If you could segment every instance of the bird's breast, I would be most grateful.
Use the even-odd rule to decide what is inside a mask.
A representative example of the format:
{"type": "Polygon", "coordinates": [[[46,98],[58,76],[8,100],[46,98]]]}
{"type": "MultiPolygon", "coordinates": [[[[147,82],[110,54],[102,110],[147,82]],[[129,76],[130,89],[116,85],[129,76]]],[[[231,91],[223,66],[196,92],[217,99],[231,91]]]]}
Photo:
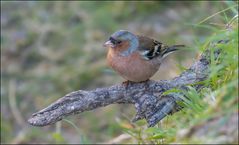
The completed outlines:
{"type": "Polygon", "coordinates": [[[110,48],[107,55],[107,61],[110,66],[124,78],[131,81],[135,82],[139,82],[144,81],[148,79],[154,75],[157,71],[159,67],[160,66],[153,63],[151,62],[153,61],[148,61],[141,58],[140,54],[136,51],[137,52],[134,52],[128,56],[123,56],[118,52],[110,48]]]}

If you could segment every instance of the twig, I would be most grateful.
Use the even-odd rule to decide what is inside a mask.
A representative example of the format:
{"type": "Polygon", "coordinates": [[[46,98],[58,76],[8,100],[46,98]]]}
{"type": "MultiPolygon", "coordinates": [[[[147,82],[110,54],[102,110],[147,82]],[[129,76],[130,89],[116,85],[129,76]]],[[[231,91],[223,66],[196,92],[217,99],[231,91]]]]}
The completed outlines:
{"type": "Polygon", "coordinates": [[[9,103],[10,109],[13,115],[16,120],[16,121],[22,128],[25,124],[25,122],[17,106],[16,99],[16,81],[15,79],[11,79],[9,82],[9,96],[8,94],[9,99],[9,103]]]}
{"type": "Polygon", "coordinates": [[[127,140],[131,138],[131,136],[127,134],[122,134],[112,139],[111,140],[104,143],[102,144],[117,144],[122,142],[123,141],[127,140]]]}
{"type": "MultiPolygon", "coordinates": [[[[209,49],[201,55],[200,59],[193,64],[189,69],[184,72],[179,76],[171,80],[152,81],[152,80],[140,83],[129,83],[127,87],[122,84],[114,85],[110,87],[103,88],[99,88],[94,90],[89,91],[85,91],[81,90],[70,93],[53,103],[49,106],[42,110],[38,112],[33,114],[31,118],[27,121],[32,125],[37,126],[45,126],[56,122],[63,119],[65,117],[73,114],[77,114],[86,111],[95,109],[101,107],[116,103],[123,104],[129,103],[130,104],[134,104],[137,112],[135,118],[132,120],[135,121],[142,119],[146,119],[149,127],[156,125],[157,123],[167,115],[176,112],[182,108],[178,105],[177,105],[176,101],[180,100],[180,93],[173,93],[166,95],[161,95],[166,91],[174,88],[183,89],[187,89],[187,85],[191,85],[205,80],[209,74],[210,54],[209,49]]],[[[214,51],[215,58],[217,58],[220,52],[219,50],[214,51]]],[[[200,89],[201,85],[193,85],[196,90],[200,89]]],[[[222,40],[217,43],[226,43],[227,41],[222,40]]]]}

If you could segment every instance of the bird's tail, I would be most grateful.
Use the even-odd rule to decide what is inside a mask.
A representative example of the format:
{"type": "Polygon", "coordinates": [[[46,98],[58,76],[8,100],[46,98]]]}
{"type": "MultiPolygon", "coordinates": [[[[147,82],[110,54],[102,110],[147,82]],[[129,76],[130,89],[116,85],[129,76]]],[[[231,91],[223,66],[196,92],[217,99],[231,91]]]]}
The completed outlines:
{"type": "Polygon", "coordinates": [[[173,52],[177,51],[179,47],[185,47],[185,45],[174,45],[170,46],[164,46],[164,47],[161,53],[161,57],[163,58],[167,56],[173,52]]]}

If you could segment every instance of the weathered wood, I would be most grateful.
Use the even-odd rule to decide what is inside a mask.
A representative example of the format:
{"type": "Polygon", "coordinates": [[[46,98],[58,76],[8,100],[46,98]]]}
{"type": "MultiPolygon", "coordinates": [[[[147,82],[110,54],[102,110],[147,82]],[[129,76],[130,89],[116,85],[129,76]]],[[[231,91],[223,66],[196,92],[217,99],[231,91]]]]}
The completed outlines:
{"type": "MultiPolygon", "coordinates": [[[[31,125],[36,126],[45,126],[56,122],[69,115],[76,114],[86,111],[95,109],[101,107],[116,103],[123,103],[134,104],[137,112],[135,118],[132,120],[135,121],[142,119],[146,119],[149,127],[153,126],[170,113],[180,110],[181,108],[176,102],[182,94],[177,93],[173,93],[166,95],[161,95],[166,91],[174,88],[185,89],[189,85],[197,83],[205,80],[209,74],[210,54],[209,50],[206,50],[200,57],[189,69],[185,71],[179,76],[171,80],[152,81],[152,80],[140,83],[134,83],[130,82],[127,86],[124,84],[120,84],[109,87],[104,88],[100,88],[93,90],[89,91],[85,91],[81,90],[70,93],[61,98],[44,109],[36,113],[34,113],[28,121],[31,125]]],[[[214,52],[215,58],[217,58],[219,52],[218,50],[214,52]]],[[[193,85],[198,90],[200,87],[200,85],[193,85]]],[[[217,43],[227,43],[224,41],[220,41],[217,43]]],[[[213,46],[210,46],[210,49],[213,50],[213,46]]]]}

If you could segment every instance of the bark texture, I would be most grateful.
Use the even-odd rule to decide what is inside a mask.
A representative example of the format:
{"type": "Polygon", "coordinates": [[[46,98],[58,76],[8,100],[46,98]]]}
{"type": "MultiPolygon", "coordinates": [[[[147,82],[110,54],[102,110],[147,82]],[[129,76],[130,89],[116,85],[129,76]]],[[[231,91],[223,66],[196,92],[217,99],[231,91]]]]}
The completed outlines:
{"type": "MultiPolygon", "coordinates": [[[[220,53],[219,49],[214,48],[216,45],[211,45],[190,68],[185,71],[179,76],[171,80],[152,81],[152,80],[140,83],[134,83],[130,82],[128,85],[122,84],[114,85],[109,87],[103,88],[97,88],[97,89],[88,91],[80,90],[70,93],[59,99],[55,102],[40,111],[33,114],[28,121],[31,125],[36,126],[45,126],[56,122],[69,115],[81,113],[82,112],[117,103],[124,104],[134,104],[136,111],[136,115],[132,121],[136,121],[142,119],[146,119],[149,127],[156,125],[159,121],[165,117],[166,115],[171,114],[181,109],[181,107],[175,102],[182,99],[179,97],[183,94],[177,93],[172,93],[165,95],[162,94],[166,91],[174,88],[186,90],[188,85],[192,86],[197,90],[204,86],[198,84],[198,82],[204,81],[208,76],[209,72],[210,60],[210,55],[214,55],[214,58],[217,59],[220,53]],[[214,50],[212,54],[209,50],[214,50]]],[[[227,41],[220,40],[216,43],[226,43],[227,41]]]]}

